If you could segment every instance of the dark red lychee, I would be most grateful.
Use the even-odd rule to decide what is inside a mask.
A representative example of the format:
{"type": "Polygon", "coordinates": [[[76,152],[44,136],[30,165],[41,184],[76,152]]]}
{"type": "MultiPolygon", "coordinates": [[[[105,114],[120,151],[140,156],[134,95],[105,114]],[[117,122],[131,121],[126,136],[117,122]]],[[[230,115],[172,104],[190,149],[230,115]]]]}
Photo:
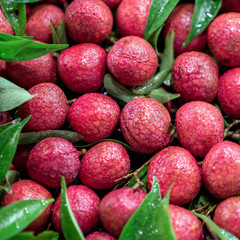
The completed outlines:
{"type": "Polygon", "coordinates": [[[116,102],[112,99],[104,94],[96,93],[87,93],[80,97],[71,105],[68,115],[68,119],[74,131],[75,131],[84,136],[84,141],[89,142],[94,142],[105,138],[111,135],[116,126],[118,122],[120,113],[120,109],[116,102]]]}
{"type": "Polygon", "coordinates": [[[5,111],[6,112],[0,112],[0,125],[3,125],[11,121],[12,118],[11,117],[9,113],[5,111]]]}
{"type": "Polygon", "coordinates": [[[194,156],[204,157],[212,147],[217,143],[223,141],[224,129],[224,125],[223,118],[220,112],[217,108],[210,104],[205,102],[197,101],[193,101],[183,105],[183,106],[179,108],[176,114],[176,120],[175,118],[177,136],[182,146],[191,152],[194,156]]]}
{"type": "Polygon", "coordinates": [[[171,30],[174,30],[175,34],[174,43],[174,50],[176,55],[178,55],[184,52],[193,51],[203,51],[206,47],[206,32],[204,32],[195,38],[189,43],[187,47],[183,48],[183,46],[182,46],[186,39],[190,31],[192,19],[194,8],[194,4],[193,4],[187,3],[189,4],[179,4],[172,12],[169,16],[165,23],[165,27],[163,29],[163,33],[165,37],[166,39],[166,37],[171,30]]]}
{"type": "Polygon", "coordinates": [[[240,12],[240,7],[239,0],[223,0],[222,5],[220,11],[223,12],[240,12]]]}
{"type": "Polygon", "coordinates": [[[170,218],[175,235],[177,240],[202,240],[204,236],[202,228],[201,223],[196,216],[195,216],[188,210],[184,208],[170,204],[169,206],[169,210],[170,218]]]}
{"type": "Polygon", "coordinates": [[[29,131],[38,131],[60,129],[66,121],[68,107],[67,103],[67,99],[63,91],[56,85],[52,83],[42,83],[34,86],[28,92],[33,95],[37,94],[36,96],[20,106],[18,109],[18,115],[23,119],[30,115],[32,115],[30,119],[24,128],[29,131]]]}
{"type": "Polygon", "coordinates": [[[0,32],[3,33],[7,34],[14,35],[14,31],[11,25],[5,16],[5,15],[2,10],[0,6],[0,32]]]}
{"type": "Polygon", "coordinates": [[[240,223],[240,213],[239,208],[240,210],[240,198],[239,196],[237,197],[232,197],[225,200],[220,203],[217,207],[215,211],[213,220],[219,227],[224,229],[228,231],[234,235],[238,238],[240,238],[240,227],[239,229],[240,223]]]}
{"type": "Polygon", "coordinates": [[[61,21],[64,21],[64,12],[58,6],[51,4],[41,4],[31,9],[28,15],[28,18],[25,31],[28,36],[33,36],[35,40],[37,40],[46,43],[52,43],[52,34],[50,21],[51,19],[53,23],[56,28],[57,28],[61,21]]]}
{"type": "Polygon", "coordinates": [[[106,68],[106,61],[107,55],[104,49],[99,46],[95,44],[89,43],[84,43],[86,44],[81,44],[73,46],[62,52],[58,59],[58,72],[61,78],[65,85],[73,91],[80,93],[95,92],[101,87],[106,68]]]}
{"type": "Polygon", "coordinates": [[[229,70],[222,75],[219,80],[219,85],[217,98],[221,107],[226,114],[236,119],[240,119],[240,103],[239,105],[240,99],[240,68],[235,68],[229,70]]]}
{"type": "Polygon", "coordinates": [[[0,60],[0,76],[4,78],[7,78],[6,65],[6,61],[0,60]]]}
{"type": "Polygon", "coordinates": [[[137,209],[146,196],[147,194],[143,190],[139,189],[135,191],[132,188],[128,187],[127,188],[123,188],[112,191],[106,195],[105,195],[100,204],[99,209],[99,213],[100,219],[106,230],[113,236],[118,238],[124,226],[128,220],[131,216],[137,209]]]}
{"type": "Polygon", "coordinates": [[[116,239],[107,233],[105,232],[96,231],[86,236],[85,240],[116,240],[116,239]]]}
{"type": "Polygon", "coordinates": [[[170,139],[170,135],[168,133],[171,124],[171,120],[170,115],[166,108],[159,102],[153,99],[149,98],[136,98],[127,103],[122,110],[121,114],[120,121],[121,130],[123,135],[126,140],[133,148],[142,153],[154,153],[160,150],[169,143],[170,139]]]}
{"type": "MultiPolygon", "coordinates": [[[[3,197],[1,201],[1,205],[4,206],[9,205],[13,203],[21,200],[34,199],[39,199],[44,200],[52,198],[52,196],[50,192],[45,188],[39,184],[31,180],[20,180],[22,181],[15,182],[11,187],[12,192],[11,194],[6,192],[3,197]]],[[[36,233],[41,232],[48,221],[49,218],[52,210],[53,205],[51,202],[40,215],[24,230],[33,231],[36,233]]]]}
{"type": "MultiPolygon", "coordinates": [[[[91,231],[95,228],[99,221],[98,213],[99,209],[100,199],[94,191],[87,187],[83,185],[73,185],[67,188],[67,195],[70,206],[73,213],[83,233],[85,234],[91,231]]],[[[52,217],[52,222],[56,230],[61,233],[62,232],[61,221],[60,209],[61,205],[61,195],[59,195],[55,202],[52,217]]]]}
{"type": "Polygon", "coordinates": [[[81,164],[80,169],[79,176],[82,183],[87,186],[96,189],[105,189],[110,188],[114,186],[118,183],[117,180],[121,178],[129,172],[130,168],[130,160],[127,152],[124,147],[117,143],[113,142],[103,142],[98,144],[93,147],[85,154],[81,160],[81,164]]]}
{"type": "Polygon", "coordinates": [[[201,185],[201,170],[197,162],[190,152],[183,148],[175,146],[172,146],[165,148],[155,155],[151,161],[148,171],[148,189],[151,190],[153,177],[154,175],[158,180],[162,198],[166,194],[170,186],[174,183],[170,195],[170,202],[177,205],[182,205],[188,203],[193,200],[198,193],[200,189],[201,185]]]}
{"type": "Polygon", "coordinates": [[[109,6],[109,8],[113,9],[117,7],[117,5],[123,0],[102,0],[103,2],[109,6]]]}
{"type": "Polygon", "coordinates": [[[114,45],[109,52],[107,58],[107,65],[109,70],[113,75],[117,81],[127,86],[138,86],[143,84],[147,82],[154,74],[157,68],[158,63],[158,59],[156,54],[152,46],[145,40],[139,37],[133,36],[129,36],[119,39],[114,45]]]}
{"type": "Polygon", "coordinates": [[[113,17],[111,11],[107,5],[103,1],[97,0],[76,0],[71,2],[71,3],[67,8],[65,13],[66,25],[67,30],[68,34],[75,42],[84,43],[88,42],[91,43],[99,43],[106,39],[111,32],[113,23],[113,17]]]}
{"type": "Polygon", "coordinates": [[[218,67],[216,63],[209,55],[199,52],[193,52],[189,52],[183,53],[177,57],[174,63],[173,68],[172,77],[173,75],[173,85],[176,91],[176,92],[180,93],[181,97],[184,101],[199,101],[212,102],[215,97],[216,97],[218,89],[218,85],[219,71],[218,67]]]}
{"type": "Polygon", "coordinates": [[[49,187],[53,188],[57,188],[61,187],[61,176],[65,176],[66,184],[68,185],[74,181],[78,174],[80,166],[79,158],[80,154],[77,150],[72,144],[72,143],[64,139],[52,137],[50,137],[43,140],[36,145],[31,152],[27,164],[28,172],[31,178],[49,187]]]}
{"type": "Polygon", "coordinates": [[[151,0],[123,0],[117,9],[116,16],[116,21],[119,31],[122,36],[138,36],[143,38],[144,34],[145,27],[146,25],[149,12],[151,3],[151,0]]]}
{"type": "Polygon", "coordinates": [[[208,45],[212,53],[217,59],[219,62],[228,67],[235,67],[240,66],[240,56],[238,53],[240,50],[240,31],[239,27],[240,17],[240,13],[231,12],[229,13],[225,13],[216,17],[208,27],[207,38],[208,45]]]}
{"type": "Polygon", "coordinates": [[[214,196],[221,199],[231,197],[235,195],[240,192],[240,146],[237,144],[229,141],[225,141],[217,144],[213,147],[211,149],[204,159],[202,166],[203,174],[203,182],[205,186],[210,192],[214,196]]]}

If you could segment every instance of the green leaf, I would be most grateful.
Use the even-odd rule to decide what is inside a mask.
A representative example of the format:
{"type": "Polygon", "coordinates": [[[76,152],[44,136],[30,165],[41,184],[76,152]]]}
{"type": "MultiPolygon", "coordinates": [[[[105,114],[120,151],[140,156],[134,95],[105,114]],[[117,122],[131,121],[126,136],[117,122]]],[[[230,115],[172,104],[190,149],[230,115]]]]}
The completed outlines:
{"type": "Polygon", "coordinates": [[[13,237],[8,240],[58,240],[59,238],[59,233],[52,231],[43,231],[43,232],[39,234],[36,237],[33,232],[24,232],[20,233],[13,237]]]}
{"type": "Polygon", "coordinates": [[[0,111],[8,111],[13,109],[19,106],[25,102],[31,99],[37,95],[32,95],[27,91],[25,89],[18,86],[13,83],[2,77],[0,77],[0,100],[1,104],[0,107],[0,111]]]}
{"type": "Polygon", "coordinates": [[[159,54],[157,46],[158,42],[158,39],[161,31],[163,27],[163,25],[161,25],[151,36],[149,40],[148,40],[149,42],[153,47],[154,48],[157,55],[159,58],[159,54]]]}
{"type": "Polygon", "coordinates": [[[12,62],[19,61],[24,61],[29,60],[40,57],[49,53],[52,52],[67,48],[69,44],[47,44],[33,41],[28,38],[23,37],[25,38],[10,35],[2,33],[0,33],[0,59],[6,61],[12,62]]]}
{"type": "Polygon", "coordinates": [[[66,183],[64,177],[62,177],[61,192],[61,221],[62,229],[64,236],[66,239],[67,240],[83,240],[85,239],[83,234],[74,216],[70,206],[69,203],[67,195],[66,187],[66,183]]]}
{"type": "Polygon", "coordinates": [[[1,3],[1,7],[5,15],[9,22],[12,26],[14,30],[16,36],[19,36],[24,35],[25,28],[26,24],[26,19],[25,4],[23,3],[19,3],[9,0],[2,0],[1,3]]]}
{"type": "Polygon", "coordinates": [[[16,123],[17,123],[21,122],[21,118],[16,118],[18,119],[14,119],[14,120],[3,125],[0,125],[0,133],[10,126],[16,123]]]}
{"type": "Polygon", "coordinates": [[[0,209],[0,240],[5,240],[11,237],[20,232],[24,229],[36,218],[42,213],[46,206],[53,202],[54,200],[55,199],[44,200],[40,200],[32,199],[30,200],[24,200],[16,202],[10,205],[4,207],[0,209]]]}
{"type": "Polygon", "coordinates": [[[9,1],[17,3],[33,3],[41,1],[42,0],[9,0],[9,1]]]}
{"type": "Polygon", "coordinates": [[[51,19],[50,21],[51,25],[52,35],[53,43],[56,44],[63,44],[68,43],[66,32],[65,24],[61,19],[61,21],[57,28],[55,28],[54,24],[51,19]]]}
{"type": "Polygon", "coordinates": [[[179,1],[180,0],[170,0],[172,1],[166,0],[152,0],[148,17],[147,23],[145,29],[144,35],[144,39],[147,40],[151,37],[152,34],[162,26],[169,15],[175,7],[179,1]]]}
{"type": "Polygon", "coordinates": [[[143,97],[145,96],[135,94],[127,88],[121,84],[119,83],[115,80],[113,78],[110,74],[106,74],[104,77],[104,86],[106,90],[107,90],[109,94],[118,99],[126,103],[135,98],[143,97]]]}
{"type": "Polygon", "coordinates": [[[195,215],[201,219],[209,225],[214,231],[218,236],[220,239],[221,240],[239,240],[239,239],[227,231],[223,229],[218,227],[211,219],[204,215],[194,212],[191,212],[195,215]]]}
{"type": "Polygon", "coordinates": [[[152,98],[158,101],[163,104],[169,101],[180,97],[180,94],[176,94],[168,92],[163,88],[159,88],[154,90],[149,94],[148,93],[148,97],[152,98]]]}
{"type": "Polygon", "coordinates": [[[46,131],[30,132],[25,133],[21,133],[19,139],[19,144],[30,144],[37,143],[46,138],[51,137],[56,137],[65,139],[73,143],[76,142],[77,142],[83,139],[83,136],[78,133],[73,131],[61,130],[50,130],[46,131]]]}
{"type": "Polygon", "coordinates": [[[0,142],[0,181],[1,183],[4,178],[4,177],[8,170],[12,160],[16,151],[17,146],[19,137],[19,135],[23,127],[27,122],[30,118],[30,116],[26,117],[22,122],[14,124],[10,126],[3,131],[1,132],[0,137],[1,141],[0,142]]]}
{"type": "Polygon", "coordinates": [[[204,31],[215,17],[219,11],[220,8],[222,3],[222,0],[196,0],[195,3],[194,11],[192,19],[191,27],[190,32],[187,38],[183,44],[183,47],[186,47],[190,42],[192,40],[204,31]]]}
{"type": "Polygon", "coordinates": [[[169,214],[169,200],[170,188],[163,200],[161,197],[158,182],[156,178],[157,177],[153,177],[153,182],[151,191],[149,193],[138,208],[131,217],[126,224],[120,236],[119,240],[144,240],[148,239],[155,240],[176,240],[171,224],[169,214]]]}

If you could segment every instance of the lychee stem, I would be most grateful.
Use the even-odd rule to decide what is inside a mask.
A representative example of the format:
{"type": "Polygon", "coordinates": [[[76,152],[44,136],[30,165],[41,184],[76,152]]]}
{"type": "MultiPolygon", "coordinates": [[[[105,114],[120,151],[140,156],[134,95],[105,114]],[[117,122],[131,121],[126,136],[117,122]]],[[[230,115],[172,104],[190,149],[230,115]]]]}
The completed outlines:
{"type": "Polygon", "coordinates": [[[78,99],[76,98],[69,100],[67,102],[68,105],[70,105],[76,101],[78,99]]]}
{"type": "Polygon", "coordinates": [[[229,130],[234,126],[240,124],[240,120],[235,120],[228,126],[230,127],[227,127],[224,131],[224,138],[225,138],[231,135],[229,130]]]}
{"type": "Polygon", "coordinates": [[[146,185],[142,182],[141,181],[138,176],[136,171],[135,173],[134,171],[134,175],[136,182],[132,188],[135,192],[139,187],[143,186],[141,187],[143,187],[146,185]]]}

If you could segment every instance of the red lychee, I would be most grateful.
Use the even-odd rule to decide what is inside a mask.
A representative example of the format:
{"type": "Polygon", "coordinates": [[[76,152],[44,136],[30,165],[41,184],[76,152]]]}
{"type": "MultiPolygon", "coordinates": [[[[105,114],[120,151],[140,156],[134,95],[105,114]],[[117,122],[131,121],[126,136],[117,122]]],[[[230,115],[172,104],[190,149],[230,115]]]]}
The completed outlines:
{"type": "Polygon", "coordinates": [[[6,63],[6,61],[0,60],[0,76],[4,78],[7,78],[6,63]]]}
{"type": "Polygon", "coordinates": [[[7,19],[4,13],[1,8],[0,6],[0,32],[3,33],[7,34],[14,35],[14,31],[11,25],[7,19]]]}
{"type": "Polygon", "coordinates": [[[223,0],[222,3],[222,5],[220,11],[223,12],[240,12],[240,7],[239,0],[223,0]]]}
{"type": "Polygon", "coordinates": [[[109,8],[113,9],[117,7],[117,5],[123,0],[102,0],[103,2],[109,6],[109,8]]]}
{"type": "Polygon", "coordinates": [[[96,231],[86,236],[85,240],[116,240],[116,239],[107,233],[98,231],[96,231]]]}
{"type": "Polygon", "coordinates": [[[3,125],[11,121],[12,118],[11,117],[9,113],[5,111],[6,112],[0,112],[0,125],[3,125]]]}

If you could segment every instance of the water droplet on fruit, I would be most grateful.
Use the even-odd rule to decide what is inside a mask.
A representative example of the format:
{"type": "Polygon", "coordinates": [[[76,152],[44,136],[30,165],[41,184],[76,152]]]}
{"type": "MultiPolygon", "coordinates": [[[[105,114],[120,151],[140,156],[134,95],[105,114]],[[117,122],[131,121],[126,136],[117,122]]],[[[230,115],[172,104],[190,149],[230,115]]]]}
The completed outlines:
{"type": "Polygon", "coordinates": [[[138,234],[142,235],[144,233],[140,230],[138,230],[138,234]]]}

